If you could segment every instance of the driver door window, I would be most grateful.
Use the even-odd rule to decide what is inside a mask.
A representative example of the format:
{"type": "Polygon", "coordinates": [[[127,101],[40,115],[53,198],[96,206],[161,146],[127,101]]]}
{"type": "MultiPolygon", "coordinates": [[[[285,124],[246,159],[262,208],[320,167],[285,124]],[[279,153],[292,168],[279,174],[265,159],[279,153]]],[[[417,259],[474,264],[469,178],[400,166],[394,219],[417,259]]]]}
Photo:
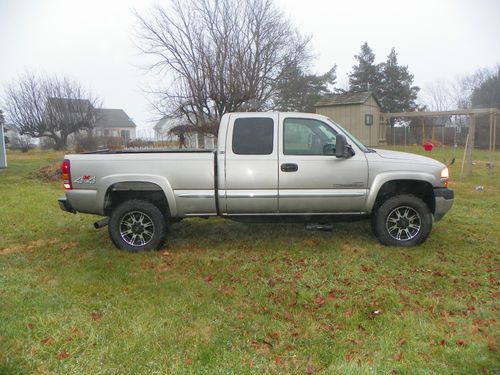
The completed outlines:
{"type": "Polygon", "coordinates": [[[336,133],[327,125],[320,121],[311,119],[292,118],[288,118],[284,120],[283,137],[284,142],[283,151],[285,155],[331,155],[335,153],[336,133]]]}

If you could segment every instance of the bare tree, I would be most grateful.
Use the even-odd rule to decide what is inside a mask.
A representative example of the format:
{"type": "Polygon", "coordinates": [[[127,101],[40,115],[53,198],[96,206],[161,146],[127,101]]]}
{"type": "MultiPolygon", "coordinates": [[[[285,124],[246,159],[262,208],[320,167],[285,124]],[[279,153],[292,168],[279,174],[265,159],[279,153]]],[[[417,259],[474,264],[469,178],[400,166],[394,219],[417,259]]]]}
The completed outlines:
{"type": "Polygon", "coordinates": [[[53,140],[56,149],[66,149],[69,136],[80,131],[92,129],[96,119],[96,109],[100,104],[99,100],[77,82],[66,78],[38,76],[32,73],[27,73],[7,87],[4,98],[5,106],[8,118],[16,130],[21,134],[36,138],[48,137],[53,140]]]}
{"type": "Polygon", "coordinates": [[[487,68],[482,68],[469,75],[458,76],[451,86],[452,87],[451,91],[454,98],[455,104],[457,108],[464,109],[471,108],[472,104],[471,100],[472,94],[476,88],[480,87],[488,78],[492,76],[493,72],[487,68]]]}
{"type": "Polygon", "coordinates": [[[451,84],[447,81],[440,79],[425,86],[422,93],[422,100],[424,105],[428,108],[433,111],[443,111],[450,110],[456,108],[456,104],[452,93],[451,84]]]}
{"type": "Polygon", "coordinates": [[[271,0],[243,0],[236,2],[232,0],[171,0],[167,8],[156,6],[147,17],[136,14],[138,21],[138,45],[142,52],[152,57],[154,62],[146,68],[165,77],[164,87],[151,91],[156,97],[155,106],[160,114],[175,117],[183,117],[198,133],[217,134],[217,124],[224,113],[240,110],[257,110],[271,107],[277,83],[287,64],[306,65],[311,59],[308,49],[309,38],[301,36],[271,0]]]}

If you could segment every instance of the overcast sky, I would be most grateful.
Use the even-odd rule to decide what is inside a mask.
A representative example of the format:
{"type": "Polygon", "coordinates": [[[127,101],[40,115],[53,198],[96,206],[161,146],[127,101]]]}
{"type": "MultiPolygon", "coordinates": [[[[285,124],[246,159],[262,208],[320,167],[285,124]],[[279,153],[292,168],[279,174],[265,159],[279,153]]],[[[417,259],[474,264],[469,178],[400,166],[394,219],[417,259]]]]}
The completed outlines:
{"type": "MultiPolygon", "coordinates": [[[[500,0],[419,0],[415,1],[363,0],[276,0],[285,13],[302,32],[312,36],[312,47],[317,57],[312,68],[315,73],[323,73],[337,63],[339,82],[344,83],[362,43],[367,41],[375,52],[377,61],[384,61],[392,46],[396,48],[400,63],[408,65],[417,85],[424,87],[429,83],[438,79],[452,79],[460,74],[470,73],[481,67],[491,67],[500,62],[500,0]]],[[[104,108],[123,108],[140,128],[139,135],[147,135],[154,115],[141,89],[154,79],[139,67],[145,62],[134,45],[133,29],[135,22],[133,10],[143,13],[157,1],[141,0],[0,0],[0,89],[26,70],[64,75],[78,80],[104,99],[104,108]]]]}

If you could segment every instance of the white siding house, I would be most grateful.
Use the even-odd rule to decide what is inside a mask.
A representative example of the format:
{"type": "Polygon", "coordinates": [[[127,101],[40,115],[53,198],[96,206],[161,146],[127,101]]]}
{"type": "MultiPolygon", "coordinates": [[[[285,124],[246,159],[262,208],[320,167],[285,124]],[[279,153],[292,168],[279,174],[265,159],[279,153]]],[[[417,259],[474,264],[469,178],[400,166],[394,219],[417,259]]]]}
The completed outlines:
{"type": "MultiPolygon", "coordinates": [[[[187,122],[182,118],[177,118],[165,116],[154,125],[155,139],[158,141],[169,141],[180,142],[179,136],[170,133],[170,130],[177,126],[185,124],[187,122]]],[[[185,136],[184,145],[186,148],[193,149],[198,149],[203,148],[208,149],[212,149],[216,147],[216,138],[213,136],[196,133],[192,133],[185,136]]]]}

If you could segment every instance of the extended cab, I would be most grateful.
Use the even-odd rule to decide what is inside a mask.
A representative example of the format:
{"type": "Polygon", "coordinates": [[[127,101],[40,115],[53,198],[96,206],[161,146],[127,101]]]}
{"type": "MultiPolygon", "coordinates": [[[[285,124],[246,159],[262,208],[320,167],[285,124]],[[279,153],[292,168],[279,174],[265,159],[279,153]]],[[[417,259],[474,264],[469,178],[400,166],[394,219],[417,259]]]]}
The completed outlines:
{"type": "Polygon", "coordinates": [[[272,113],[230,113],[222,117],[219,130],[217,150],[122,150],[66,155],[62,167],[65,191],[65,197],[58,200],[64,211],[95,214],[108,217],[96,223],[96,227],[108,224],[110,237],[117,247],[133,251],[157,249],[164,244],[168,224],[189,217],[223,217],[243,221],[298,221],[323,223],[346,217],[371,217],[373,232],[384,245],[411,246],[423,243],[431,231],[433,220],[440,220],[452,206],[454,194],[448,187],[448,167],[430,158],[406,153],[367,148],[338,124],[326,117],[314,114],[272,113]]]}

